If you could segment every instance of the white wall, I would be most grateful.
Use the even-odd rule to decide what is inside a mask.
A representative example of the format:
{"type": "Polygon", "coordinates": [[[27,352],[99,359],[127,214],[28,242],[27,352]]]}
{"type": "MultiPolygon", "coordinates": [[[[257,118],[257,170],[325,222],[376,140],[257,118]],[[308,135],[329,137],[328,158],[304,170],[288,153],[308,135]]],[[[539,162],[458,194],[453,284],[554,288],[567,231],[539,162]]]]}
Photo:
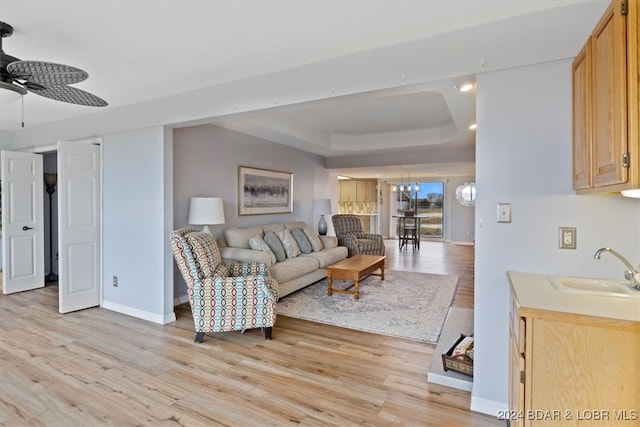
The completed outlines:
{"type": "MultiPolygon", "coordinates": [[[[187,226],[189,199],[195,196],[207,196],[222,197],[225,214],[225,224],[210,227],[215,236],[220,238],[225,228],[233,226],[246,226],[286,221],[303,221],[315,227],[318,221],[311,213],[313,198],[330,197],[329,188],[329,176],[322,157],[279,144],[211,125],[202,125],[174,130],[174,206],[175,216],[173,224],[175,228],[187,226]],[[294,204],[292,213],[260,215],[238,215],[238,169],[239,165],[289,172],[293,172],[293,192],[294,204]]],[[[176,298],[186,293],[186,286],[181,276],[176,274],[176,298]]]]}
{"type": "Polygon", "coordinates": [[[509,290],[506,272],[510,270],[542,273],[605,277],[621,279],[624,266],[611,256],[598,261],[593,259],[594,252],[601,246],[612,246],[636,264],[640,258],[640,200],[626,199],[618,195],[577,196],[572,189],[572,172],[571,59],[555,62],[483,74],[477,77],[477,124],[476,173],[478,193],[476,216],[475,307],[474,315],[476,346],[472,409],[495,414],[495,410],[505,409],[507,403],[509,290]],[[558,250],[558,230],[560,226],[577,226],[577,250],[558,250]],[[496,223],[496,205],[500,202],[512,203],[512,223],[496,223]]]}
{"type": "Polygon", "coordinates": [[[159,323],[175,320],[173,312],[172,285],[173,281],[168,236],[171,229],[173,216],[172,191],[172,134],[161,126],[105,135],[103,141],[103,307],[159,323]],[[118,287],[112,287],[112,276],[118,276],[118,287]]]}

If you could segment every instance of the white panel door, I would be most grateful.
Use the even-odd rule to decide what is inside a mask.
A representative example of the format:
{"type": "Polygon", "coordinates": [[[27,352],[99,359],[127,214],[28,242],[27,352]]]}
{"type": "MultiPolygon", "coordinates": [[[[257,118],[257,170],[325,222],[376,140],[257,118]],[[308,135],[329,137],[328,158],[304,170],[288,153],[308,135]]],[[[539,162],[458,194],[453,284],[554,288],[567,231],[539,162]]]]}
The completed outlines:
{"type": "Polygon", "coordinates": [[[2,229],[3,255],[2,259],[3,271],[3,293],[6,294],[44,287],[44,250],[43,207],[43,165],[42,156],[38,154],[3,151],[0,154],[2,166],[1,172],[2,186],[2,229]]]}
{"type": "Polygon", "coordinates": [[[59,201],[58,205],[59,253],[59,312],[65,313],[100,305],[101,300],[100,271],[101,250],[100,235],[101,210],[100,205],[101,196],[100,175],[100,146],[85,142],[58,142],[58,169],[59,201]]]}

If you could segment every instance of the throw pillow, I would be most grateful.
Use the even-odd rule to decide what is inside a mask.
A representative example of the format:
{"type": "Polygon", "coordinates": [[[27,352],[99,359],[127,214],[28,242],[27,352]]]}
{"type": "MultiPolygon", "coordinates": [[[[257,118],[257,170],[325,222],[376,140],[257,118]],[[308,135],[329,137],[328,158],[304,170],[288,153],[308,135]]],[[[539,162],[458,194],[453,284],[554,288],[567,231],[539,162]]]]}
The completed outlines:
{"type": "Polygon", "coordinates": [[[301,254],[301,250],[291,232],[291,230],[285,229],[286,230],[276,232],[276,234],[280,239],[284,247],[287,258],[294,258],[301,254]]]}
{"type": "Polygon", "coordinates": [[[281,241],[277,235],[271,231],[267,231],[264,236],[264,240],[275,256],[277,261],[281,262],[286,260],[286,254],[285,249],[281,241]]]}
{"type": "Polygon", "coordinates": [[[262,236],[258,235],[250,237],[249,244],[252,250],[259,250],[264,252],[268,255],[271,262],[271,265],[275,264],[277,260],[275,255],[268,245],[264,240],[262,236]]]}
{"type": "Polygon", "coordinates": [[[309,240],[312,246],[313,251],[316,252],[320,251],[324,248],[323,244],[318,235],[318,234],[309,227],[304,227],[303,230],[306,236],[309,240]]]}
{"type": "Polygon", "coordinates": [[[311,243],[302,229],[303,228],[298,228],[291,230],[291,232],[297,243],[302,253],[306,254],[311,253],[313,249],[311,243]]]}

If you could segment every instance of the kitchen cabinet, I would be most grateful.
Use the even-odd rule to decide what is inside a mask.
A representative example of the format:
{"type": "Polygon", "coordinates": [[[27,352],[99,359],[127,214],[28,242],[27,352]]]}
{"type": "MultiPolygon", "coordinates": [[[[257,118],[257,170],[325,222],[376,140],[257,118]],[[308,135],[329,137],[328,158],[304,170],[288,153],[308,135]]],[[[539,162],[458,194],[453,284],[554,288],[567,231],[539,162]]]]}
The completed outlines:
{"type": "Polygon", "coordinates": [[[352,180],[345,180],[343,181],[339,181],[339,201],[344,202],[356,202],[356,181],[352,180]]]}
{"type": "Polygon", "coordinates": [[[509,272],[511,287],[511,302],[509,336],[509,411],[499,415],[509,420],[511,426],[626,426],[640,423],[638,400],[640,393],[640,363],[637,358],[640,353],[640,300],[560,292],[550,284],[547,275],[509,272]]]}
{"type": "Polygon", "coordinates": [[[640,187],[640,142],[638,137],[639,113],[638,107],[640,95],[638,78],[639,36],[639,1],[613,0],[599,21],[586,43],[573,62],[572,72],[573,82],[573,185],[577,193],[613,192],[640,187]]]}
{"type": "Polygon", "coordinates": [[[370,180],[356,180],[356,201],[361,202],[374,202],[377,200],[376,193],[376,181],[370,180]]]}
{"type": "Polygon", "coordinates": [[[344,202],[374,202],[377,200],[376,195],[376,180],[343,180],[339,182],[339,201],[344,202]]]}

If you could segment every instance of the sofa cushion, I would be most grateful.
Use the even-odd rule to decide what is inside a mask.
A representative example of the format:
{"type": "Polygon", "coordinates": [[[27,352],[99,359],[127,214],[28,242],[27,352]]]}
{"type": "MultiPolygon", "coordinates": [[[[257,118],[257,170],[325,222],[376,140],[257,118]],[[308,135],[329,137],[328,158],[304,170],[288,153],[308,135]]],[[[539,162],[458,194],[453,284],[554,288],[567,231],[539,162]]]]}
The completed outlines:
{"type": "Polygon", "coordinates": [[[259,250],[264,252],[268,255],[270,262],[269,266],[275,264],[277,260],[275,255],[268,245],[264,240],[262,236],[256,235],[251,237],[249,242],[251,249],[255,250],[259,250]]]}
{"type": "Polygon", "coordinates": [[[285,249],[279,237],[272,231],[267,231],[264,236],[264,240],[274,254],[278,262],[286,261],[286,254],[285,249]]]}
{"type": "Polygon", "coordinates": [[[254,227],[234,228],[229,228],[225,229],[224,233],[227,244],[230,247],[242,248],[246,249],[250,249],[249,241],[252,236],[258,235],[263,236],[263,231],[262,227],[258,226],[252,226],[254,227]]]}
{"type": "Polygon", "coordinates": [[[310,257],[308,254],[303,256],[299,256],[295,258],[290,258],[283,262],[279,262],[270,268],[271,275],[278,283],[283,283],[296,278],[313,271],[319,268],[319,262],[316,258],[310,257]]]}
{"type": "Polygon", "coordinates": [[[328,249],[326,247],[324,250],[317,252],[313,252],[309,254],[301,255],[301,257],[309,257],[317,259],[320,264],[320,268],[325,268],[340,261],[344,259],[348,256],[348,251],[346,247],[342,246],[337,247],[328,249]]]}
{"type": "Polygon", "coordinates": [[[322,241],[317,233],[308,226],[306,226],[302,228],[305,234],[309,240],[312,246],[312,250],[316,252],[321,251],[324,247],[322,241]]]}
{"type": "Polygon", "coordinates": [[[291,229],[291,232],[297,243],[302,253],[306,254],[311,253],[313,249],[311,243],[306,235],[302,229],[302,228],[291,229]]]}
{"type": "Polygon", "coordinates": [[[276,233],[285,229],[285,227],[283,223],[274,223],[270,224],[262,225],[265,234],[268,231],[272,231],[276,233]]]}
{"type": "Polygon", "coordinates": [[[284,223],[285,228],[292,230],[294,229],[307,227],[308,226],[305,222],[301,221],[290,221],[284,223]]]}
{"type": "Polygon", "coordinates": [[[281,231],[276,232],[276,234],[280,239],[284,247],[287,258],[294,258],[301,254],[301,251],[296,241],[291,232],[291,230],[286,229],[281,231]]]}

